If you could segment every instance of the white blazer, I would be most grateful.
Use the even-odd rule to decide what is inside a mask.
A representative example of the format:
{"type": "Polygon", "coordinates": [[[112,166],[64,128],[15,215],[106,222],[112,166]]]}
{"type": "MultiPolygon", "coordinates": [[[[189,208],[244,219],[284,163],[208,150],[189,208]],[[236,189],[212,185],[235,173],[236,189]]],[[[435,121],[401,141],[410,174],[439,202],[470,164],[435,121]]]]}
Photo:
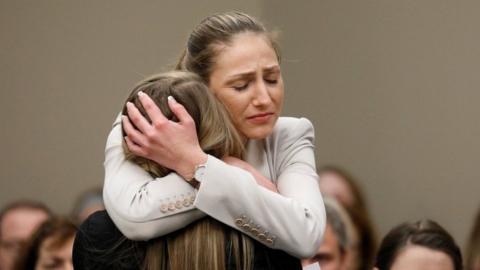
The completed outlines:
{"type": "Polygon", "coordinates": [[[215,157],[209,155],[203,181],[197,191],[174,172],[162,178],[154,179],[145,171],[134,163],[125,160],[122,144],[122,135],[120,117],[115,122],[106,144],[104,195],[105,206],[111,218],[122,233],[128,238],[135,240],[148,240],[177,230],[207,215],[243,232],[272,248],[283,250],[299,258],[312,257],[318,249],[323,235],[326,221],[324,205],[319,189],[314,157],[314,130],[310,121],[304,118],[280,117],[271,135],[263,140],[250,140],[247,145],[246,161],[254,167],[277,186],[280,195],[258,185],[250,173],[240,168],[228,165],[215,157]]]}

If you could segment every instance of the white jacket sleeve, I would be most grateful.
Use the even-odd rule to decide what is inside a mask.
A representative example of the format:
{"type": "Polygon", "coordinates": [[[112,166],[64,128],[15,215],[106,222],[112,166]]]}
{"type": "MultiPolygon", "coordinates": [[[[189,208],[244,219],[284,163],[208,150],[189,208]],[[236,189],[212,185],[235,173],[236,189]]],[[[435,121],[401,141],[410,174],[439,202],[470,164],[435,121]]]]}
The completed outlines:
{"type": "Polygon", "coordinates": [[[280,195],[257,185],[256,181],[250,173],[236,167],[230,166],[213,157],[209,157],[206,171],[195,200],[194,205],[203,212],[220,221],[244,232],[256,239],[273,248],[280,249],[300,258],[307,258],[313,256],[318,249],[323,235],[326,220],[323,202],[319,189],[315,167],[313,140],[313,127],[309,121],[305,119],[283,118],[281,123],[277,124],[274,134],[266,141],[267,155],[273,157],[273,164],[276,175],[276,182],[280,195]]]}
{"type": "Polygon", "coordinates": [[[103,194],[105,206],[109,215],[122,233],[128,238],[135,240],[146,240],[161,236],[177,230],[206,215],[193,206],[196,190],[174,172],[162,178],[155,179],[139,166],[130,161],[125,160],[122,142],[123,141],[120,118],[118,117],[108,138],[105,153],[105,177],[103,194]]]}
{"type": "Polygon", "coordinates": [[[229,165],[210,155],[199,190],[195,190],[179,176],[173,173],[159,179],[154,179],[140,167],[124,158],[121,126],[118,118],[107,140],[105,166],[104,200],[107,211],[119,230],[128,238],[135,240],[146,240],[161,236],[177,230],[207,215],[238,229],[273,248],[283,250],[297,257],[310,257],[317,251],[325,227],[325,216],[323,202],[318,188],[313,149],[313,128],[309,120],[289,118],[286,124],[284,119],[277,124],[273,135],[266,139],[266,152],[272,159],[268,167],[273,167],[275,182],[281,194],[274,193],[258,185],[251,174],[239,168],[229,165]]]}

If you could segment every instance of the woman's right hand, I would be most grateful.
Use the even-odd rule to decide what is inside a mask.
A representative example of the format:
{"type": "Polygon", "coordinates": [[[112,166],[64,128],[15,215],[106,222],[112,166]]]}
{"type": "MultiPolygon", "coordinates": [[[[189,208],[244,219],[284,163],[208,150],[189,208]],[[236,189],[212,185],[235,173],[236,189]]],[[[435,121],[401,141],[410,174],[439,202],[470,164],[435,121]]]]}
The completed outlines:
{"type": "Polygon", "coordinates": [[[142,104],[152,123],[149,123],[132,103],[127,104],[128,117],[122,116],[123,127],[127,135],[125,138],[128,148],[133,154],[152,160],[159,164],[175,171],[185,179],[192,179],[195,167],[206,162],[207,156],[200,147],[196,133],[195,122],[182,105],[178,103],[171,97],[168,98],[168,104],[170,108],[179,120],[179,122],[174,122],[167,119],[154,102],[147,94],[140,92],[139,97],[142,104]]]}

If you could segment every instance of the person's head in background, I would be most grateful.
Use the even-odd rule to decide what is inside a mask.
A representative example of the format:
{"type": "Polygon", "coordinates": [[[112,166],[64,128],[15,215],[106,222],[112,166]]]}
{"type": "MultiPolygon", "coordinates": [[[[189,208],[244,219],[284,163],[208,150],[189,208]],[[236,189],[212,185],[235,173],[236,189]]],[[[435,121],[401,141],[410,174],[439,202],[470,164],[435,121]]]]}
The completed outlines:
{"type": "Polygon", "coordinates": [[[479,209],[468,241],[468,245],[466,251],[467,252],[466,257],[466,270],[480,270],[480,209],[479,209]]]}
{"type": "Polygon", "coordinates": [[[105,209],[103,201],[102,191],[102,187],[97,187],[88,190],[80,194],[76,200],[73,209],[71,213],[72,220],[77,224],[81,224],[87,217],[97,211],[103,210],[105,209]]]}
{"type": "Polygon", "coordinates": [[[380,246],[375,263],[375,270],[462,270],[462,258],[460,250],[451,235],[436,222],[429,220],[420,220],[422,221],[404,223],[391,230],[384,238],[380,246]]]}
{"type": "Polygon", "coordinates": [[[72,258],[72,253],[74,237],[77,229],[73,222],[67,219],[58,217],[53,217],[42,223],[22,249],[20,256],[16,262],[14,269],[17,270],[68,270],[73,269],[72,258]]]}
{"type": "Polygon", "coordinates": [[[374,228],[363,193],[360,188],[357,181],[351,174],[341,167],[335,166],[325,166],[318,170],[319,178],[319,184],[322,194],[336,198],[344,207],[350,216],[355,230],[352,241],[352,251],[347,263],[347,269],[369,270],[372,266],[376,250],[377,242],[374,228]]]}
{"type": "Polygon", "coordinates": [[[43,204],[39,202],[25,200],[13,202],[3,208],[0,213],[0,270],[11,270],[21,248],[29,238],[37,227],[51,216],[50,210],[43,204]]]}
{"type": "Polygon", "coordinates": [[[322,270],[346,270],[346,264],[350,248],[353,227],[349,216],[340,204],[333,197],[324,197],[325,208],[326,212],[327,222],[323,240],[321,245],[315,256],[309,259],[302,260],[303,267],[313,264],[318,262],[322,270]]]}

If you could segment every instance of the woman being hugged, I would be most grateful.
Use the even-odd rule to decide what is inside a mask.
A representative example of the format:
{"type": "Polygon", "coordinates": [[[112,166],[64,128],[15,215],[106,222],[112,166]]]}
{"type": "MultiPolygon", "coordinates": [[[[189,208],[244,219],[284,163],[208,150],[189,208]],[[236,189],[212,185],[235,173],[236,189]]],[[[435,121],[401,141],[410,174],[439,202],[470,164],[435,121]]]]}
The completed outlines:
{"type": "Polygon", "coordinates": [[[106,149],[104,198],[107,211],[116,225],[124,235],[133,240],[147,240],[176,231],[207,215],[248,235],[271,248],[283,250],[299,258],[311,257],[318,249],[325,226],[324,206],[318,186],[314,157],[314,133],[312,124],[306,119],[279,117],[283,104],[283,82],[280,68],[278,47],[262,24],[244,13],[231,12],[211,16],[202,21],[192,32],[177,68],[195,73],[208,85],[210,90],[226,109],[245,146],[245,161],[234,157],[217,158],[204,152],[199,144],[194,121],[182,105],[169,98],[168,104],[179,122],[169,121],[146,93],[139,93],[141,103],[150,119],[145,119],[134,104],[127,105],[128,117],[123,116],[121,121],[126,134],[125,140],[130,152],[137,156],[151,160],[173,171],[164,177],[155,179],[138,165],[124,157],[122,127],[117,120],[109,136],[106,149]]]}

